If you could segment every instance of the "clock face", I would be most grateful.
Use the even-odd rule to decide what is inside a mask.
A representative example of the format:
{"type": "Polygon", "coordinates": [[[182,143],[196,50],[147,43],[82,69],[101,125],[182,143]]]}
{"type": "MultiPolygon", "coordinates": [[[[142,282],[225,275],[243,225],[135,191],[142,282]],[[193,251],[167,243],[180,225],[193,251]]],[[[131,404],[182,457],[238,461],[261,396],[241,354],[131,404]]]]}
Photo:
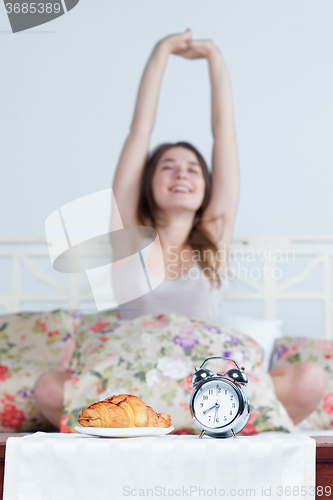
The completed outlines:
{"type": "Polygon", "coordinates": [[[234,388],[224,381],[212,380],[203,384],[195,396],[193,406],[196,418],[202,425],[212,428],[218,428],[227,425],[232,421],[233,421],[239,409],[239,398],[234,388]]]}

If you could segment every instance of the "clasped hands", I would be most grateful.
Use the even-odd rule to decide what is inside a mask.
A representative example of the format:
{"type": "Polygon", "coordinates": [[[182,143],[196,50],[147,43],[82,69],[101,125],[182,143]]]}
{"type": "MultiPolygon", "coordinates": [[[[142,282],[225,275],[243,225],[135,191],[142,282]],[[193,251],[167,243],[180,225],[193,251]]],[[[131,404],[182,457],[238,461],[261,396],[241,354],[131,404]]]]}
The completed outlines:
{"type": "Polygon", "coordinates": [[[183,57],[188,59],[209,58],[214,50],[218,50],[211,39],[201,40],[196,40],[192,39],[192,32],[189,28],[183,33],[170,35],[161,40],[159,43],[167,46],[169,52],[183,57]]]}

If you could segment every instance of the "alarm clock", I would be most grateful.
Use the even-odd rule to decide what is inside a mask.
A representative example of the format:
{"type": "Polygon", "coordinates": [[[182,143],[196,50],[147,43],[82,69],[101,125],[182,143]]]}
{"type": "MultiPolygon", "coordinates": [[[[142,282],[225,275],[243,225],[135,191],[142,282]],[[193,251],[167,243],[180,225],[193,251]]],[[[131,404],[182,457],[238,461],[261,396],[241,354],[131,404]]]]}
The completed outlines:
{"type": "Polygon", "coordinates": [[[250,402],[248,397],[243,388],[248,384],[248,378],[244,372],[245,366],[240,368],[235,361],[229,358],[220,356],[207,358],[192,376],[191,382],[194,389],[191,395],[190,404],[190,411],[194,421],[201,432],[200,439],[205,435],[216,438],[226,438],[235,437],[245,426],[249,420],[250,412],[250,402]],[[222,359],[231,361],[235,364],[236,368],[229,369],[226,373],[217,372],[216,377],[212,371],[203,368],[206,363],[212,359],[222,359]]]}

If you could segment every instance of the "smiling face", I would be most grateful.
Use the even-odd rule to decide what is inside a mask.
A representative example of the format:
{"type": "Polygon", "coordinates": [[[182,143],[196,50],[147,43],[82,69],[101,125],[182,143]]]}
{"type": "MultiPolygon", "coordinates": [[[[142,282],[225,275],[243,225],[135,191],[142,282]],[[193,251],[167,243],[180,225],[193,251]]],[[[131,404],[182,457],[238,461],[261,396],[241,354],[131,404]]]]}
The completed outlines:
{"type": "Polygon", "coordinates": [[[204,198],[205,190],[205,181],[201,166],[195,153],[184,147],[172,147],[163,154],[158,162],[153,176],[152,183],[153,196],[158,207],[163,211],[167,211],[180,209],[195,212],[201,207],[204,198]]]}

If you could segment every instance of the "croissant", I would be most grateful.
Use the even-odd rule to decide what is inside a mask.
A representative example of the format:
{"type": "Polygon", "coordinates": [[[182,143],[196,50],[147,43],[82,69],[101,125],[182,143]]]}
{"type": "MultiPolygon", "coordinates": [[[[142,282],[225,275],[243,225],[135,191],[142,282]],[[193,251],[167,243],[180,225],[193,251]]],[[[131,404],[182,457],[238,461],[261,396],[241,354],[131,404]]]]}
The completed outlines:
{"type": "Polygon", "coordinates": [[[170,415],[163,413],[157,414],[151,407],[146,405],[141,399],[135,396],[127,394],[113,396],[92,404],[80,412],[78,419],[79,423],[85,427],[117,428],[140,427],[171,427],[171,419],[170,415]]]}

